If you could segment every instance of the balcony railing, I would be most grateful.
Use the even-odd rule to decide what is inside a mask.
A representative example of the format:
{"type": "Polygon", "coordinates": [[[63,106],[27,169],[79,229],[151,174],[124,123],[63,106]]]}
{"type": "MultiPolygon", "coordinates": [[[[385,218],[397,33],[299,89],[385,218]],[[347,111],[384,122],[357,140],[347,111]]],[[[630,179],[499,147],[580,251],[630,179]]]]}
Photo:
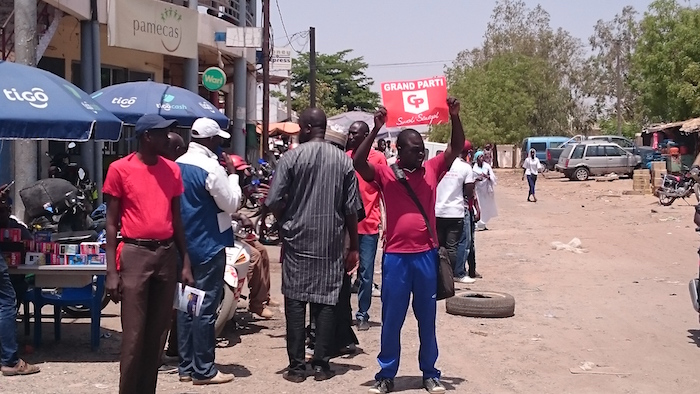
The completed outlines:
{"type": "MultiPolygon", "coordinates": [[[[241,26],[244,24],[239,22],[241,21],[240,8],[239,6],[241,1],[245,1],[247,6],[246,9],[246,26],[255,26],[255,9],[257,6],[256,0],[198,0],[198,8],[200,12],[203,10],[208,14],[224,20],[237,26],[241,26]]],[[[161,0],[182,6],[188,7],[191,0],[161,0]]]]}

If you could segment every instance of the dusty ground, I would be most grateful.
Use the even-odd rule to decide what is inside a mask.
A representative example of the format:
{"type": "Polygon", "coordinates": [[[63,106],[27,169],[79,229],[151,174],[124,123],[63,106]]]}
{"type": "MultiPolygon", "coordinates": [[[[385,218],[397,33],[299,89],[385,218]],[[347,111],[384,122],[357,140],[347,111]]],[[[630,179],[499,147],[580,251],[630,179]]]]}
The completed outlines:
{"type": "MultiPolygon", "coordinates": [[[[526,186],[517,174],[502,171],[497,189],[500,216],[489,224],[490,230],[477,233],[478,270],[485,277],[470,288],[508,292],[516,297],[516,316],[510,319],[486,320],[446,315],[443,301],[439,304],[438,335],[441,353],[438,362],[448,389],[463,393],[697,393],[697,361],[700,354],[700,324],[688,297],[687,282],[698,273],[698,239],[692,221],[692,209],[681,201],[670,208],[659,207],[651,196],[622,196],[621,191],[631,189],[631,180],[577,183],[559,179],[541,179],[538,185],[540,203],[526,203],[526,186]],[[579,254],[551,249],[552,241],[568,242],[577,236],[588,253],[579,254]],[[584,362],[596,364],[592,371],[629,375],[571,374],[584,362]]],[[[380,326],[358,334],[364,352],[352,358],[336,359],[334,366],[340,375],[322,384],[310,380],[297,385],[284,381],[280,375],[286,364],[283,318],[258,322],[245,313],[238,317],[239,330],[232,323],[216,354],[222,370],[236,374],[236,382],[225,386],[200,388],[177,382],[177,375],[160,376],[159,393],[365,393],[377,370],[380,326]]],[[[33,377],[0,378],[1,393],[117,393],[120,328],[117,306],[112,305],[104,311],[102,348],[96,353],[89,352],[88,321],[65,319],[63,342],[54,343],[49,319],[45,321],[44,347],[25,357],[42,365],[42,373],[33,377]]],[[[404,347],[397,392],[420,393],[421,380],[417,362],[417,331],[410,311],[402,336],[404,347]]],[[[273,294],[279,295],[279,264],[273,262],[273,294]]],[[[380,302],[375,297],[371,316],[379,318],[380,302]]]]}

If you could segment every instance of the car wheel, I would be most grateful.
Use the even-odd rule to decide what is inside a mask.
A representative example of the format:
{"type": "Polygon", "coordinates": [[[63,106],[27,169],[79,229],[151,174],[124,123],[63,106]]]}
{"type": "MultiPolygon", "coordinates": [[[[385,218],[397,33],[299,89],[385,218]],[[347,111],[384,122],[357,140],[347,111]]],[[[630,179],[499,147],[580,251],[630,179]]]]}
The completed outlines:
{"type": "Polygon", "coordinates": [[[578,181],[586,181],[589,177],[589,172],[587,168],[583,167],[578,167],[575,171],[573,175],[574,179],[578,181]]]}

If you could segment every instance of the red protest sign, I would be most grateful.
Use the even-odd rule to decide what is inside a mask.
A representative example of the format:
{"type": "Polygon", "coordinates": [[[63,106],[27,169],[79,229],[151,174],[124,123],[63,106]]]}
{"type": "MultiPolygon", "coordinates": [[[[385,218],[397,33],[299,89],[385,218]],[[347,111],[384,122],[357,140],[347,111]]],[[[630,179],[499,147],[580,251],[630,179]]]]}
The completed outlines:
{"type": "Polygon", "coordinates": [[[449,119],[449,109],[447,103],[447,90],[445,76],[437,77],[412,81],[386,82],[381,84],[382,98],[383,104],[387,111],[386,127],[406,127],[419,125],[447,123],[449,119]]]}

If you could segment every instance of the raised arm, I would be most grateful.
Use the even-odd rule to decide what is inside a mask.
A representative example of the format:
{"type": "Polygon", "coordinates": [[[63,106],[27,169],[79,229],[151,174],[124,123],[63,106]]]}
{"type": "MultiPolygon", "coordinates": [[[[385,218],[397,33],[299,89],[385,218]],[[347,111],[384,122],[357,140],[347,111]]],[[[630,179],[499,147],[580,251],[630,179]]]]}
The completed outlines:
{"type": "Polygon", "coordinates": [[[373,182],[375,178],[375,169],[373,165],[368,162],[368,157],[374,141],[381,127],[385,124],[387,111],[384,107],[380,107],[374,117],[374,127],[361,143],[354,153],[353,158],[354,167],[358,174],[367,182],[373,182]]]}
{"type": "Polygon", "coordinates": [[[459,115],[460,109],[460,102],[455,98],[448,98],[447,103],[448,104],[451,121],[451,137],[450,142],[444,153],[445,155],[446,168],[450,168],[455,159],[459,156],[464,147],[465,137],[463,126],[459,115]]]}

